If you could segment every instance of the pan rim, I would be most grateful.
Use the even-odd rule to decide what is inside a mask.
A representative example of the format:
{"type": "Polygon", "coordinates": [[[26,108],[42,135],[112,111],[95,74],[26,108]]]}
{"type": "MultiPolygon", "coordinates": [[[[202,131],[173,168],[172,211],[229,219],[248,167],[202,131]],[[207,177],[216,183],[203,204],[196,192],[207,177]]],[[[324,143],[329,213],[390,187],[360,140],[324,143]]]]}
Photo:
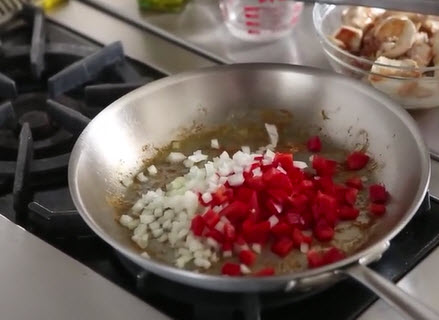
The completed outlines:
{"type": "MultiPolygon", "coordinates": [[[[172,275],[172,279],[185,279],[184,283],[198,284],[202,281],[228,283],[227,290],[218,285],[218,290],[225,291],[246,292],[255,290],[250,288],[256,288],[260,292],[265,283],[281,284],[327,274],[332,274],[360,261],[368,263],[367,259],[383,252],[383,244],[388,242],[396,236],[409,222],[422,204],[428,189],[430,178],[430,158],[428,150],[413,118],[400,106],[382,93],[360,82],[332,72],[311,67],[273,63],[243,63],[203,68],[166,77],[145,85],[116,100],[95,117],[79,136],[71,153],[68,169],[68,176],[69,188],[74,204],[81,216],[87,224],[97,235],[120,253],[143,268],[162,275],[172,275]],[[114,109],[120,108],[140,96],[167,86],[192,78],[220,72],[231,72],[238,70],[247,70],[255,72],[268,71],[281,71],[306,74],[329,78],[339,81],[347,88],[352,87],[365,95],[372,96],[381,102],[382,106],[387,108],[407,127],[417,144],[422,163],[419,171],[421,175],[417,192],[414,196],[414,200],[400,222],[374,244],[366,247],[362,250],[336,263],[314,269],[263,278],[247,277],[226,277],[219,275],[213,275],[201,274],[185,270],[150,259],[145,259],[133,251],[128,251],[108,234],[89,216],[81,199],[76,176],[76,172],[80,157],[79,146],[92,128],[93,121],[102,117],[114,109]]],[[[208,288],[203,285],[195,285],[199,287],[208,288]]]]}

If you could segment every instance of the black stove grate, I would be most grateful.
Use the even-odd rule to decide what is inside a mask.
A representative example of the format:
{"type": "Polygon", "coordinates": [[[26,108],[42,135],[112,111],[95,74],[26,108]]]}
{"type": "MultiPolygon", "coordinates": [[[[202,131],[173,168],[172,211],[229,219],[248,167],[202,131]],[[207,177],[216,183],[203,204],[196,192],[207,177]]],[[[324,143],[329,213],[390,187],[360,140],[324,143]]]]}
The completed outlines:
{"type": "Polygon", "coordinates": [[[25,226],[40,228],[43,232],[64,236],[90,232],[74,208],[71,199],[66,200],[70,207],[58,209],[56,205],[49,206],[39,202],[35,192],[42,188],[56,189],[58,185],[65,185],[68,162],[74,142],[93,116],[110,103],[127,92],[154,79],[150,74],[146,78],[134,68],[126,59],[120,41],[110,44],[102,48],[78,43],[65,43],[62,37],[56,39],[48,32],[44,14],[41,9],[30,5],[25,5],[17,20],[12,21],[9,25],[2,26],[0,48],[0,140],[0,189],[3,193],[12,192],[13,212],[9,213],[9,219],[25,226]]]}

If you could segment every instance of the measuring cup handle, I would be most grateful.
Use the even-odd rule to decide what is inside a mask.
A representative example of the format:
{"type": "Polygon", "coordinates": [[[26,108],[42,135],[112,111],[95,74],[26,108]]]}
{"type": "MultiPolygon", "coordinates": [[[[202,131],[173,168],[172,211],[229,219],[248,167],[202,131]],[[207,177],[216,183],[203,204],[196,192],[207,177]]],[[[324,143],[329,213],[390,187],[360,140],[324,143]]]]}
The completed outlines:
{"type": "Polygon", "coordinates": [[[435,320],[439,319],[439,314],[424,304],[402,290],[393,283],[369,268],[361,264],[357,264],[342,271],[370,289],[392,307],[403,315],[409,319],[420,320],[435,320]]]}

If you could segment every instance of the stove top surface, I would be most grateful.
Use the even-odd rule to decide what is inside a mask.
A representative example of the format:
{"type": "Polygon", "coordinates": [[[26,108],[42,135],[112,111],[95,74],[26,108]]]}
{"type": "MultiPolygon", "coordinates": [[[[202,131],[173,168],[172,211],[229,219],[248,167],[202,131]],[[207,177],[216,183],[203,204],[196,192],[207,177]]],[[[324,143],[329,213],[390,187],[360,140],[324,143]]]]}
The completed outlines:
{"type": "MultiPolygon", "coordinates": [[[[67,165],[70,151],[77,137],[90,120],[107,105],[122,95],[162,75],[148,67],[125,58],[122,46],[118,42],[102,47],[57,25],[47,22],[40,11],[29,7],[15,20],[0,27],[0,142],[0,213],[128,291],[172,317],[182,319],[286,319],[298,314],[302,318],[354,319],[377,298],[367,290],[348,279],[303,301],[292,301],[292,297],[284,293],[257,295],[224,294],[187,287],[148,273],[120,256],[87,227],[75,209],[67,187],[67,165]]],[[[391,280],[398,280],[439,244],[439,205],[427,198],[416,216],[394,240],[390,248],[374,268],[391,280]]]]}

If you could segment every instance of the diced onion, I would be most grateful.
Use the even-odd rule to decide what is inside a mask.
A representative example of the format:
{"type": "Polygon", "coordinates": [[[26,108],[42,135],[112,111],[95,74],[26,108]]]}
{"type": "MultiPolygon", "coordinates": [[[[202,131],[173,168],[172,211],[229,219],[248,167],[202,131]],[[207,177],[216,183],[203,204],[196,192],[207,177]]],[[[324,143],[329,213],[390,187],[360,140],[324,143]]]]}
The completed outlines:
{"type": "Polygon", "coordinates": [[[211,142],[211,147],[214,149],[219,149],[220,146],[219,145],[218,139],[212,139],[211,142]]]}
{"type": "Polygon", "coordinates": [[[242,146],[241,148],[242,152],[244,152],[246,154],[250,154],[251,152],[251,150],[249,146],[242,146]]]}
{"type": "Polygon", "coordinates": [[[239,186],[243,184],[245,179],[242,173],[237,173],[228,177],[228,180],[227,180],[230,186],[239,186]]]}
{"type": "Polygon", "coordinates": [[[144,174],[143,172],[140,172],[136,177],[139,182],[144,182],[148,181],[148,179],[144,174]]]}
{"type": "Polygon", "coordinates": [[[299,161],[293,161],[293,163],[296,168],[303,169],[307,168],[308,166],[305,162],[299,161]]]}
{"type": "Polygon", "coordinates": [[[268,220],[269,224],[270,222],[270,227],[273,228],[279,221],[279,219],[274,215],[272,215],[268,220]]]}
{"type": "Polygon", "coordinates": [[[250,274],[251,272],[251,271],[246,265],[242,264],[240,264],[240,270],[242,274],[250,274]]]}
{"type": "Polygon", "coordinates": [[[133,182],[133,179],[129,177],[124,177],[126,178],[123,178],[121,182],[124,186],[128,188],[129,187],[130,187],[133,182]]]}
{"type": "Polygon", "coordinates": [[[300,245],[300,251],[303,253],[307,253],[309,250],[309,244],[307,243],[302,242],[300,245]]]}
{"type": "Polygon", "coordinates": [[[202,154],[200,150],[198,150],[194,152],[193,155],[189,156],[188,159],[195,163],[201,162],[207,160],[208,156],[203,154],[202,154]]]}
{"type": "Polygon", "coordinates": [[[212,197],[211,193],[205,192],[207,193],[203,193],[202,195],[202,199],[204,202],[205,203],[210,203],[212,201],[212,197]]]}
{"type": "Polygon", "coordinates": [[[254,243],[253,245],[252,243],[252,250],[257,253],[260,254],[262,250],[262,248],[261,244],[254,243]]]}
{"type": "Polygon", "coordinates": [[[153,176],[157,174],[158,172],[158,171],[155,165],[152,165],[148,167],[147,170],[149,174],[149,175],[153,176]]]}
{"type": "Polygon", "coordinates": [[[265,123],[265,127],[268,134],[270,140],[270,144],[271,144],[273,148],[276,148],[279,138],[279,136],[276,125],[270,124],[265,123]]]}
{"type": "Polygon", "coordinates": [[[262,172],[260,168],[261,167],[259,167],[255,168],[252,172],[254,177],[258,177],[262,176],[262,172]]]}
{"type": "Polygon", "coordinates": [[[224,258],[228,258],[232,257],[232,251],[230,250],[225,250],[227,251],[223,251],[223,256],[224,258]]]}
{"type": "Polygon", "coordinates": [[[283,174],[287,174],[287,172],[280,166],[278,166],[277,169],[279,171],[283,173],[283,174]]]}
{"type": "Polygon", "coordinates": [[[177,152],[172,152],[168,154],[167,161],[171,163],[179,163],[185,160],[186,158],[186,157],[183,153],[177,152]]]}

